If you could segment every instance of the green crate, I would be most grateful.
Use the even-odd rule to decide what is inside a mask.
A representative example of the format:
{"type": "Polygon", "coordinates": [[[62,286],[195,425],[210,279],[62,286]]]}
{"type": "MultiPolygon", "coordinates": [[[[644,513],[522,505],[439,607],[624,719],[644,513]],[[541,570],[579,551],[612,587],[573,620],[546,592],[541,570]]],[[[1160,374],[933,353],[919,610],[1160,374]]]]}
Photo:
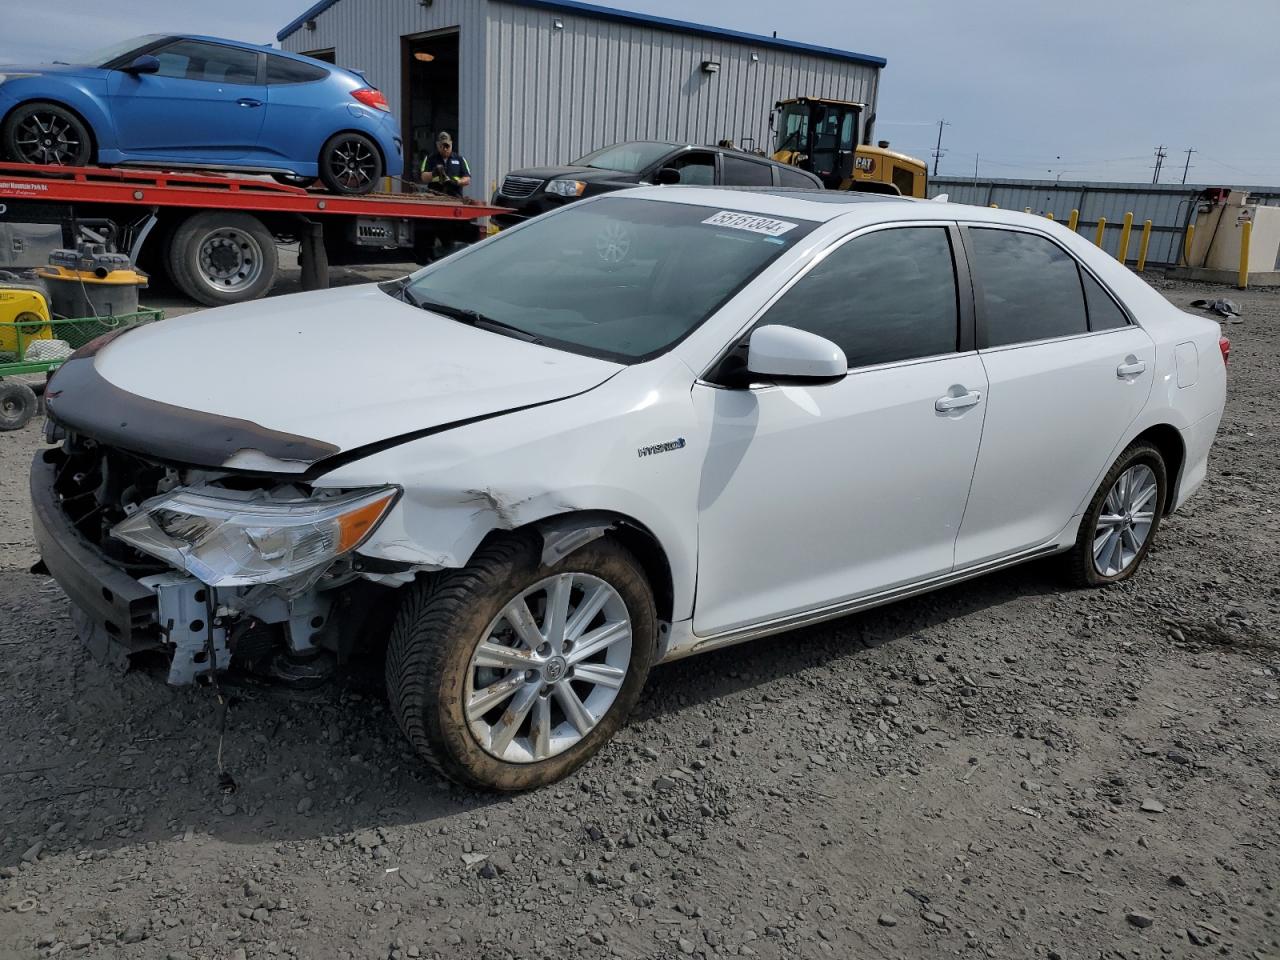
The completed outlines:
{"type": "MultiPolygon", "coordinates": [[[[31,344],[43,341],[65,341],[73,351],[100,336],[119,329],[163,319],[162,310],[145,308],[133,313],[118,316],[24,321],[4,325],[6,334],[16,333],[16,350],[0,350],[0,377],[48,372],[65,362],[68,357],[35,361],[26,359],[31,344]]],[[[15,339],[10,336],[6,336],[6,345],[15,339]]]]}

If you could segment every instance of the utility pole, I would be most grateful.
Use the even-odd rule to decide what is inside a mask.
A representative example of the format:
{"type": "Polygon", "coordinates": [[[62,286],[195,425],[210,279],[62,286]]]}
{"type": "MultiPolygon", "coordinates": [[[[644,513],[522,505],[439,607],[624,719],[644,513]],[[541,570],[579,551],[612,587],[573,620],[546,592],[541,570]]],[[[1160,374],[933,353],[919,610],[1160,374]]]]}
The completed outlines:
{"type": "Polygon", "coordinates": [[[938,171],[938,162],[943,153],[941,146],[943,127],[950,124],[944,119],[938,121],[938,134],[936,147],[933,153],[934,161],[933,176],[937,177],[938,171]]]}
{"type": "Polygon", "coordinates": [[[979,154],[975,153],[975,159],[973,179],[973,185],[976,186],[978,178],[978,172],[979,154]]]}
{"type": "Polygon", "coordinates": [[[1160,144],[1155,150],[1155,155],[1156,161],[1154,167],[1152,183],[1157,185],[1163,161],[1167,158],[1166,147],[1160,144]]]}
{"type": "Polygon", "coordinates": [[[1198,151],[1194,148],[1190,148],[1185,151],[1186,155],[1186,161],[1184,165],[1184,171],[1182,177],[1181,183],[1185,185],[1186,184],[1191,158],[1191,154],[1198,151]]]}

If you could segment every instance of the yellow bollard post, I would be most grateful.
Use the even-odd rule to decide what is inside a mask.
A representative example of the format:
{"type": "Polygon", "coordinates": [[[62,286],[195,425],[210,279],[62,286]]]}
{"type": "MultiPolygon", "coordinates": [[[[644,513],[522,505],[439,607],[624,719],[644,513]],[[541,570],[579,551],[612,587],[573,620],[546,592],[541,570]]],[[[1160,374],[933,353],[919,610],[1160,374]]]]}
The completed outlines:
{"type": "Polygon", "coordinates": [[[1249,259],[1249,252],[1252,224],[1251,220],[1244,222],[1242,226],[1240,261],[1237,287],[1241,289],[1247,289],[1248,285],[1249,259]]]}
{"type": "Polygon", "coordinates": [[[1146,263],[1152,227],[1152,219],[1144,220],[1140,243],[1139,255],[1136,270],[1140,273],[1144,271],[1146,263]]]}
{"type": "Polygon", "coordinates": [[[1193,239],[1195,231],[1195,224],[1189,224],[1186,230],[1184,241],[1184,251],[1183,253],[1184,265],[1190,266],[1190,262],[1193,239]]]}
{"type": "Polygon", "coordinates": [[[1077,230],[1079,219],[1079,210],[1073,208],[1070,213],[1068,223],[1068,227],[1073,233],[1077,230]]]}
{"type": "Polygon", "coordinates": [[[1055,220],[1054,212],[1050,211],[1045,214],[1045,215],[1048,220],[1053,221],[1055,220]]]}
{"type": "Polygon", "coordinates": [[[1024,213],[1030,214],[1031,212],[1031,208],[1031,206],[1024,207],[1024,213]]]}
{"type": "Polygon", "coordinates": [[[1099,217],[1096,230],[1095,245],[1100,248],[1103,246],[1103,241],[1105,233],[1106,221],[1106,217],[1099,217]]]}
{"type": "Polygon", "coordinates": [[[1123,223],[1119,247],[1117,253],[1117,259],[1122,264],[1127,263],[1127,254],[1130,240],[1133,221],[1134,217],[1132,212],[1126,212],[1123,219],[1123,223]]]}
{"type": "Polygon", "coordinates": [[[990,203],[989,206],[991,208],[998,209],[998,205],[994,203],[990,203]]]}

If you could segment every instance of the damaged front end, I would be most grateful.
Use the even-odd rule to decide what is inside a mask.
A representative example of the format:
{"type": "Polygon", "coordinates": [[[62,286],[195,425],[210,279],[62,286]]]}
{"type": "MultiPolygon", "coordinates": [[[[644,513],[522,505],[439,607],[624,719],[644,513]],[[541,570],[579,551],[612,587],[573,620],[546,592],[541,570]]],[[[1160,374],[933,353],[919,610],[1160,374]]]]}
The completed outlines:
{"type": "Polygon", "coordinates": [[[398,500],[399,488],[336,490],[314,488],[294,478],[179,466],[150,459],[59,428],[60,445],[36,456],[31,473],[33,524],[44,567],[71,597],[76,630],[98,659],[109,661],[160,654],[168,658],[168,682],[180,686],[235,662],[252,672],[296,683],[324,679],[380,611],[393,607],[369,596],[389,589],[375,584],[412,579],[412,570],[354,553],[398,500]]]}

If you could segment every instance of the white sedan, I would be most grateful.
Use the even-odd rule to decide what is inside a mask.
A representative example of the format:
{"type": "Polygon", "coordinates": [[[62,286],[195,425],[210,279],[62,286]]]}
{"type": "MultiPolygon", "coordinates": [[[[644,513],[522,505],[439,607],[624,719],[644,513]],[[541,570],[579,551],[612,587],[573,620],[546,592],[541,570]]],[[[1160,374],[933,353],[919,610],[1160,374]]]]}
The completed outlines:
{"type": "Polygon", "coordinates": [[[513,791],[558,780],[587,759],[622,725],[655,664],[839,616],[1058,552],[1077,585],[1107,585],[1134,575],[1164,519],[1199,487],[1224,404],[1227,346],[1216,323],[1180,312],[1135,275],[1061,225],[1015,212],[851,194],[676,188],[642,189],[572,204],[442,260],[401,281],[232,306],[135,329],[84,350],[56,373],[48,389],[49,441],[32,470],[35,529],[46,567],[71,597],[79,635],[100,657],[162,653],[173,684],[234,666],[294,682],[320,682],[344,664],[383,655],[390,704],[411,744],[443,774],[475,786],[513,791]]]}

